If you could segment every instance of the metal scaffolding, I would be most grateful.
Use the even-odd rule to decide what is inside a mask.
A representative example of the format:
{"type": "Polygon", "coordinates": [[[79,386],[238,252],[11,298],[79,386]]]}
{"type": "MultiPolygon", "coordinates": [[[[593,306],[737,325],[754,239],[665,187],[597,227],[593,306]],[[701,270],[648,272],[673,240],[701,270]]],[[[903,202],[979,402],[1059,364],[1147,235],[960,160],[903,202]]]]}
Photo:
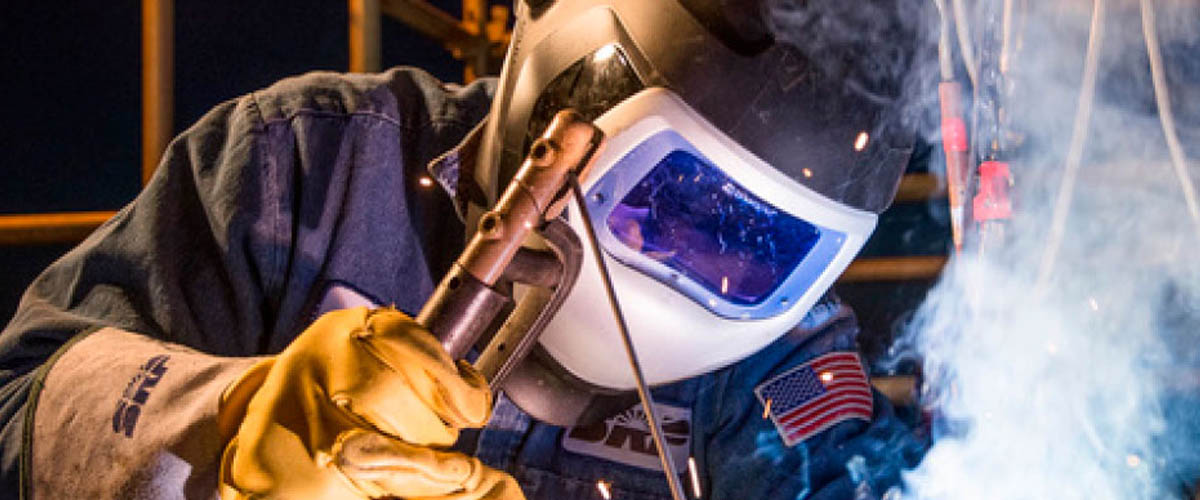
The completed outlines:
{"type": "Polygon", "coordinates": [[[174,0],[142,0],[142,183],[146,183],[152,175],[173,134],[174,14],[174,0]]]}

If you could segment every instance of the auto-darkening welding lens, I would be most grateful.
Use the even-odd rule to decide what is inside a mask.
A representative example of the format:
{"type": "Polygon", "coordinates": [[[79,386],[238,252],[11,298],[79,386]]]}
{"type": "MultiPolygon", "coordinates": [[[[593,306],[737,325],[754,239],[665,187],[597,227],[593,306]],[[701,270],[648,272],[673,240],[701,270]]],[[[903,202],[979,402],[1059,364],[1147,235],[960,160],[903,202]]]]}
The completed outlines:
{"type": "Polygon", "coordinates": [[[820,232],[816,226],[786,213],[758,198],[703,159],[687,151],[677,150],[668,154],[626,194],[608,215],[606,222],[613,235],[625,245],[696,281],[711,292],[735,304],[750,305],[761,303],[785,281],[819,240],[820,232]]]}

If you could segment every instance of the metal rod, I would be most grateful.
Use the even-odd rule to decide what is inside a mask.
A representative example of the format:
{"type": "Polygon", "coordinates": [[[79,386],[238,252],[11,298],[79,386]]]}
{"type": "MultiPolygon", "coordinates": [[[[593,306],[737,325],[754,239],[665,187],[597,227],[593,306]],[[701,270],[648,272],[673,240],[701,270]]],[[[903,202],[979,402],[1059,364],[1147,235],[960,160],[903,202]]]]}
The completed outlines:
{"type": "Polygon", "coordinates": [[[460,55],[485,42],[483,35],[470,33],[465,29],[460,20],[451,16],[425,0],[380,0],[380,8],[382,13],[401,22],[422,34],[439,42],[448,49],[460,55]]]}
{"type": "Polygon", "coordinates": [[[27,245],[76,243],[82,240],[104,222],[114,216],[117,212],[109,211],[98,211],[96,212],[74,212],[23,214],[10,214],[0,215],[0,245],[27,245]]]}
{"type": "Polygon", "coordinates": [[[362,73],[377,72],[381,69],[381,14],[379,0],[348,0],[349,71],[362,73]]]}
{"type": "Polygon", "coordinates": [[[618,328],[636,383],[637,391],[647,418],[650,429],[672,496],[673,500],[686,500],[674,463],[670,458],[654,406],[654,402],[646,383],[623,315],[619,305],[605,261],[597,243],[597,239],[576,173],[571,171],[568,180],[576,203],[581,213],[581,220],[586,230],[589,247],[598,267],[613,316],[618,328]]]}
{"type": "Polygon", "coordinates": [[[894,199],[894,203],[914,203],[947,197],[947,186],[949,179],[944,183],[939,179],[937,175],[925,173],[912,173],[903,175],[894,199]]]}
{"type": "Polygon", "coordinates": [[[173,35],[174,0],[142,0],[142,169],[141,176],[143,185],[149,180],[156,168],[172,136],[173,126],[173,35]]]}
{"type": "Polygon", "coordinates": [[[937,256],[878,257],[874,258],[861,258],[852,262],[838,280],[839,283],[901,281],[929,280],[934,279],[939,275],[947,261],[947,256],[937,256]]]}
{"type": "MultiPolygon", "coordinates": [[[[80,212],[0,215],[0,246],[69,243],[78,243],[101,224],[117,213],[112,211],[80,212]]],[[[922,280],[936,278],[947,261],[945,256],[909,256],[905,257],[887,257],[859,258],[852,263],[837,281],[841,283],[922,280]]]]}
{"type": "Polygon", "coordinates": [[[486,40],[486,31],[488,2],[484,0],[462,0],[462,23],[465,30],[480,38],[481,43],[476,46],[472,53],[464,54],[464,83],[468,83],[480,77],[486,76],[489,57],[488,44],[486,40]]]}

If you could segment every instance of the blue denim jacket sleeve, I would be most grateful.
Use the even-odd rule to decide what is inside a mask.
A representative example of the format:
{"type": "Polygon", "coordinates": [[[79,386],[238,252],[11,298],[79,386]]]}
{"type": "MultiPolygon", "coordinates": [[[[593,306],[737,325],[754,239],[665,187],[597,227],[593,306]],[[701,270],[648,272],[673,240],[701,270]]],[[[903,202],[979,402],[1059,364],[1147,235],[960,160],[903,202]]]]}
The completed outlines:
{"type": "Polygon", "coordinates": [[[42,272],[26,291],[14,316],[0,336],[0,380],[2,384],[0,486],[1,496],[14,499],[20,490],[22,468],[28,472],[32,443],[32,420],[40,385],[53,361],[52,355],[71,338],[87,330],[110,326],[226,354],[255,346],[265,321],[263,308],[246,306],[267,302],[283,250],[272,247],[283,243],[249,236],[256,228],[272,225],[278,214],[262,213],[271,207],[245,201],[260,197],[270,177],[263,169],[249,168],[260,154],[257,140],[263,123],[250,98],[220,104],[170,145],[160,166],[142,194],[81,243],[42,272]],[[245,338],[234,338],[229,332],[246,330],[245,338]]]}
{"type": "Polygon", "coordinates": [[[874,418],[870,423],[853,420],[843,422],[791,447],[786,446],[771,420],[763,417],[763,408],[752,392],[756,385],[812,358],[833,351],[854,351],[858,328],[853,313],[837,300],[820,302],[796,330],[755,355],[712,375],[698,390],[696,404],[696,459],[706,483],[707,498],[715,500],[756,499],[789,499],[840,500],[877,498],[899,482],[899,471],[914,466],[921,456],[923,445],[911,428],[896,416],[890,403],[877,392],[874,398],[874,418]]]}
{"type": "Polygon", "coordinates": [[[327,277],[355,267],[363,278],[356,285],[413,313],[432,289],[431,273],[440,273],[456,253],[437,250],[458,245],[463,233],[446,194],[421,187],[417,181],[432,157],[454,146],[488,111],[494,84],[486,80],[466,87],[446,86],[420,70],[397,69],[376,75],[315,73],[282,81],[269,88],[219,105],[170,144],[155,174],[139,196],[75,248],[46,269],[28,288],[13,318],[0,335],[0,499],[19,492],[20,462],[27,448],[37,380],[57,350],[80,332],[108,325],[218,355],[241,356],[278,352],[309,322],[308,312],[327,277]]]}

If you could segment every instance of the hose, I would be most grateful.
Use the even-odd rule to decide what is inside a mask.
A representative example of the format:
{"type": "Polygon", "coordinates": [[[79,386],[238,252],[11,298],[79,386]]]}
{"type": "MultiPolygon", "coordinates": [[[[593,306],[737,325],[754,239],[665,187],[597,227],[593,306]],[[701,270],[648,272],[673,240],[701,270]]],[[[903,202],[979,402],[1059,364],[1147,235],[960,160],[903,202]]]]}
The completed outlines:
{"type": "Polygon", "coordinates": [[[938,55],[941,78],[946,81],[953,80],[953,64],[950,49],[950,27],[949,14],[944,0],[933,0],[939,15],[939,22],[940,30],[938,46],[938,55]]]}
{"type": "Polygon", "coordinates": [[[972,43],[970,35],[970,30],[965,6],[962,0],[952,0],[957,35],[959,40],[961,55],[973,88],[978,84],[976,62],[972,43]]]}
{"type": "Polygon", "coordinates": [[[1144,38],[1150,65],[1157,108],[1173,167],[1180,183],[1191,218],[1200,234],[1200,208],[1197,204],[1195,188],[1187,170],[1187,162],[1178,138],[1174,122],[1162,58],[1156,34],[1154,9],[1149,0],[1141,0],[1141,12],[1144,38]]]}
{"type": "Polygon", "coordinates": [[[1073,196],[1073,191],[1082,157],[1083,150],[1095,95],[1099,55],[1104,28],[1105,12],[1105,0],[1094,0],[1093,11],[1087,48],[1084,70],[1063,177],[1061,181],[1055,203],[1047,245],[1042,257],[1034,290],[1042,291],[1047,283],[1052,272],[1065,230],[1066,222],[1073,196]]]}

